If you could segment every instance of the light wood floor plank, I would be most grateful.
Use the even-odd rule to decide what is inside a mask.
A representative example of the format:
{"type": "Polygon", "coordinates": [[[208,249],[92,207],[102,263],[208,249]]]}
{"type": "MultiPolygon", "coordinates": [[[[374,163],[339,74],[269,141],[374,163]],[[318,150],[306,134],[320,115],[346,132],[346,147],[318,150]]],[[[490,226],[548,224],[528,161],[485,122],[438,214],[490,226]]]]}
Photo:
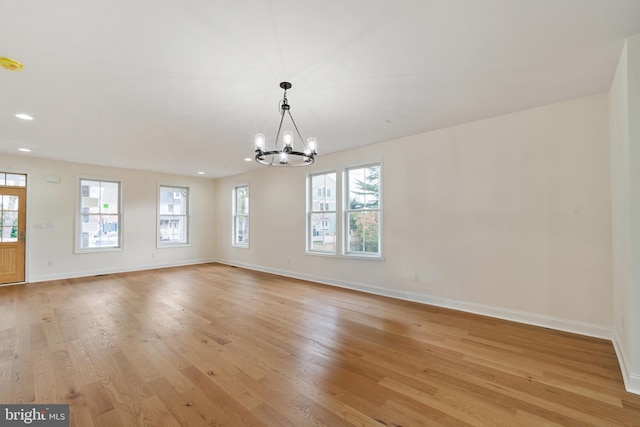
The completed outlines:
{"type": "Polygon", "coordinates": [[[435,307],[402,301],[216,264],[202,265],[65,280],[0,288],[0,403],[69,403],[72,426],[277,426],[640,426],[640,396],[626,393],[612,343],[602,340],[435,307]]]}

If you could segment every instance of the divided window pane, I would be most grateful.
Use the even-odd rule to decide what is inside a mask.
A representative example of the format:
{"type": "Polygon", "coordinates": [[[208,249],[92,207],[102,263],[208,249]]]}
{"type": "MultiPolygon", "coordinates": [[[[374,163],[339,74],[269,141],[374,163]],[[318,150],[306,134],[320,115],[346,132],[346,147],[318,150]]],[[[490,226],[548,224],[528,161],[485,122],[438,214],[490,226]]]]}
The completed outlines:
{"type": "Polygon", "coordinates": [[[232,226],[233,230],[233,238],[232,245],[239,246],[248,247],[249,241],[249,185],[236,186],[233,191],[233,210],[232,214],[233,218],[233,222],[232,226]]]}
{"type": "Polygon", "coordinates": [[[83,250],[106,248],[121,248],[121,209],[120,205],[121,195],[120,182],[80,179],[80,203],[78,239],[78,249],[83,250]]]}
{"type": "Polygon", "coordinates": [[[337,251],[337,232],[336,228],[337,224],[336,205],[336,172],[311,175],[309,181],[310,188],[308,192],[310,199],[308,203],[307,234],[308,247],[307,250],[311,252],[318,252],[335,254],[337,251]]]}
{"type": "Polygon", "coordinates": [[[165,186],[161,185],[159,191],[159,203],[158,207],[159,217],[158,231],[159,229],[158,246],[168,246],[178,244],[188,244],[189,216],[188,217],[189,205],[189,188],[183,187],[165,186]]]}

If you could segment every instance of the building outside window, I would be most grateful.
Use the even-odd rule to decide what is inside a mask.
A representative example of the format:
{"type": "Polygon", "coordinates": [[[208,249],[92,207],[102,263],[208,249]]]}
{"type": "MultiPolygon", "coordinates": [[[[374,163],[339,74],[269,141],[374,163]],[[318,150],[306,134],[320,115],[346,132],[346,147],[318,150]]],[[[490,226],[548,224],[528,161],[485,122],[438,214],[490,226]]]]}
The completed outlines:
{"type": "Polygon", "coordinates": [[[169,246],[189,243],[189,187],[167,186],[162,185],[159,187],[158,208],[158,216],[159,220],[158,229],[158,246],[169,246]]]}
{"type": "Polygon", "coordinates": [[[76,245],[78,252],[108,249],[122,248],[121,182],[117,181],[110,181],[91,179],[80,179],[79,206],[80,205],[76,245]]]}
{"type": "Polygon", "coordinates": [[[381,255],[381,203],[380,180],[380,164],[374,164],[367,166],[347,169],[345,176],[346,185],[345,234],[345,250],[347,254],[370,255],[381,255]]]}
{"type": "Polygon", "coordinates": [[[308,193],[310,197],[308,201],[307,238],[309,252],[318,252],[335,254],[337,250],[336,217],[336,172],[331,172],[319,174],[311,175],[308,181],[310,187],[308,193]]]}
{"type": "Polygon", "coordinates": [[[233,232],[233,245],[248,247],[249,243],[249,185],[243,185],[241,186],[236,186],[233,191],[233,222],[232,226],[233,232]]]}

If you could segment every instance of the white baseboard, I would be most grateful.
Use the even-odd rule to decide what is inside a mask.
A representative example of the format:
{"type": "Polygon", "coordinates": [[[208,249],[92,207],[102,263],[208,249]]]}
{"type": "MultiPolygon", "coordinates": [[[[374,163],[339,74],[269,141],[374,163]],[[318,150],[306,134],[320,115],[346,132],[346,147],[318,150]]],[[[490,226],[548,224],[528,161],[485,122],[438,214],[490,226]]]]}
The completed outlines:
{"type": "Polygon", "coordinates": [[[612,340],[619,363],[626,390],[631,393],[638,394],[640,395],[640,375],[632,372],[629,369],[629,363],[628,363],[626,350],[623,346],[621,341],[618,335],[615,332],[612,340]]]}
{"type": "Polygon", "coordinates": [[[609,340],[613,339],[613,333],[611,329],[603,326],[549,316],[474,303],[420,294],[377,287],[365,284],[332,279],[323,277],[264,267],[256,265],[218,259],[219,263],[310,281],[323,284],[345,288],[383,296],[447,308],[527,324],[609,340]]]}
{"type": "Polygon", "coordinates": [[[629,376],[628,386],[626,388],[628,392],[640,395],[640,374],[632,373],[629,376]]]}
{"type": "Polygon", "coordinates": [[[157,269],[184,266],[208,263],[217,262],[213,259],[197,259],[195,260],[185,260],[167,263],[139,265],[121,268],[114,268],[94,269],[81,271],[65,272],[41,275],[31,275],[28,280],[28,283],[33,283],[56,280],[60,280],[92,276],[110,274],[157,269]]]}

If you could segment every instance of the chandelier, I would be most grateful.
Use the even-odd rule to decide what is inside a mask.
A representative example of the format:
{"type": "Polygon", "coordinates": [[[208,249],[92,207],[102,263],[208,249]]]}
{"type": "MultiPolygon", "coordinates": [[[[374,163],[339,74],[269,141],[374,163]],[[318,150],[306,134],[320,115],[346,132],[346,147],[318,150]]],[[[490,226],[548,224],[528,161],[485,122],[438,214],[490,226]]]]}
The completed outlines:
{"type": "Polygon", "coordinates": [[[255,159],[258,163],[269,166],[306,166],[314,163],[314,158],[317,153],[317,142],[315,137],[308,137],[305,143],[290,112],[290,106],[287,99],[287,90],[291,88],[292,84],[288,82],[281,82],[279,86],[284,90],[284,95],[279,107],[281,118],[276,137],[274,149],[270,150],[266,149],[266,138],[264,134],[255,134],[255,159]],[[281,130],[286,115],[288,115],[295,131],[291,130],[281,130]],[[294,138],[295,134],[300,139],[301,150],[294,147],[294,138]],[[279,150],[277,145],[282,131],[282,144],[279,150]]]}

